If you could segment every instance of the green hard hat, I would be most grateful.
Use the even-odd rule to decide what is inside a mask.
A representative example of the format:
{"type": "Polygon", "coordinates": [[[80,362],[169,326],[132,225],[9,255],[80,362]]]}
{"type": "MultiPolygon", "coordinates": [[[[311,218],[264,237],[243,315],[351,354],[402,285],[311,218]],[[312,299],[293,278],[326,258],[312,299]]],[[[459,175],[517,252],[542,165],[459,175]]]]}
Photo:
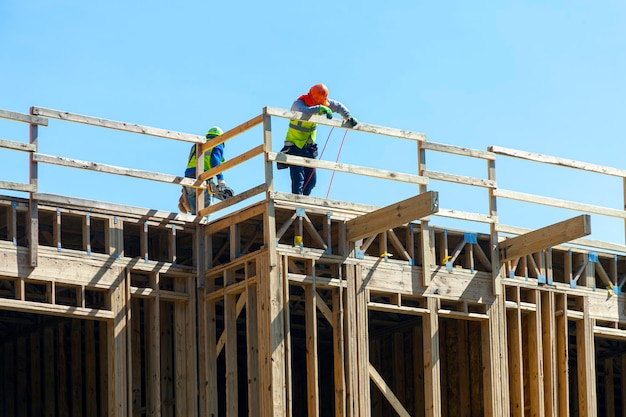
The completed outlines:
{"type": "Polygon", "coordinates": [[[206,135],[207,138],[212,137],[218,136],[222,134],[223,132],[223,131],[220,127],[216,126],[212,126],[208,131],[206,135]]]}

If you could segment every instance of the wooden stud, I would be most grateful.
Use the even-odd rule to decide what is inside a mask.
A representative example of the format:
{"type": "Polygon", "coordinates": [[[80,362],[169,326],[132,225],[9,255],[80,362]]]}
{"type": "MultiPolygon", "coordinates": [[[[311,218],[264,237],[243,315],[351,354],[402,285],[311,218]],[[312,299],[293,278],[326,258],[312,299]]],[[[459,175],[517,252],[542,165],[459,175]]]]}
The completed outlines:
{"type": "Polygon", "coordinates": [[[519,308],[507,310],[508,359],[510,364],[509,369],[509,378],[511,387],[510,391],[511,401],[511,416],[518,417],[524,416],[524,394],[523,385],[524,377],[522,351],[522,335],[521,314],[519,308]]]}
{"type": "Polygon", "coordinates": [[[250,286],[251,273],[249,270],[250,264],[247,262],[245,270],[246,281],[245,294],[247,298],[246,303],[246,331],[248,343],[247,350],[248,393],[248,413],[249,417],[259,417],[259,407],[258,407],[260,395],[259,374],[258,339],[258,324],[255,318],[258,310],[256,286],[250,286]]]}
{"type": "Polygon", "coordinates": [[[236,295],[230,294],[225,294],[224,299],[224,313],[225,327],[224,331],[226,336],[226,347],[225,351],[226,361],[226,415],[230,416],[234,416],[238,415],[238,384],[237,377],[238,373],[237,358],[237,307],[237,299],[236,295]]]}
{"type": "Polygon", "coordinates": [[[568,371],[569,341],[568,328],[567,305],[567,295],[563,294],[557,296],[555,301],[556,309],[559,314],[556,315],[556,330],[555,334],[556,340],[556,358],[558,389],[556,392],[558,398],[557,403],[559,416],[569,417],[569,384],[568,371]]]}
{"type": "Polygon", "coordinates": [[[308,416],[315,417],[319,417],[319,375],[318,352],[317,346],[318,342],[317,337],[317,311],[316,302],[317,294],[314,285],[307,285],[305,288],[305,312],[306,334],[306,358],[307,380],[307,402],[308,416]]]}
{"type": "Polygon", "coordinates": [[[557,372],[557,347],[554,341],[556,334],[555,304],[554,293],[550,291],[549,292],[541,291],[539,293],[541,309],[541,339],[543,354],[544,396],[544,407],[546,417],[557,417],[557,393],[558,389],[557,372]]]}
{"type": "Polygon", "coordinates": [[[595,360],[595,352],[593,330],[593,320],[589,315],[589,302],[587,298],[583,298],[584,318],[576,322],[576,340],[578,364],[578,391],[580,414],[590,417],[597,417],[596,389],[595,360]]]}

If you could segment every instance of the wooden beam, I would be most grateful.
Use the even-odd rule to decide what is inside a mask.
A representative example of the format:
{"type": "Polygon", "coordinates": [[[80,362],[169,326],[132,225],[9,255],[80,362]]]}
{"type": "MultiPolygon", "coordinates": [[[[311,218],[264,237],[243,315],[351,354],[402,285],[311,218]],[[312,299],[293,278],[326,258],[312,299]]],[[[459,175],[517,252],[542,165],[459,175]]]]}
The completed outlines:
{"type": "MultiPolygon", "coordinates": [[[[197,135],[171,131],[167,130],[117,121],[77,114],[39,107],[32,107],[31,112],[33,116],[40,116],[100,127],[142,134],[187,142],[202,143],[206,141],[205,137],[197,135]]],[[[47,125],[47,119],[30,117],[29,121],[32,123],[47,125]]]]}
{"type": "Polygon", "coordinates": [[[504,262],[543,250],[556,245],[587,235],[591,234],[590,216],[586,214],[561,222],[515,237],[500,242],[498,246],[500,257],[500,262],[504,262]]]}
{"type": "Polygon", "coordinates": [[[0,118],[29,123],[31,124],[35,124],[39,125],[48,126],[48,119],[41,117],[25,114],[4,110],[0,110],[0,118]]]}
{"type": "MultiPolygon", "coordinates": [[[[271,107],[264,107],[264,113],[271,116],[309,121],[317,124],[339,128],[347,128],[345,121],[338,119],[328,119],[322,116],[304,114],[300,112],[271,107]]],[[[359,122],[359,125],[349,128],[352,130],[371,133],[378,135],[382,135],[417,141],[425,141],[427,138],[426,134],[422,133],[375,125],[359,122]]]]}
{"type": "Polygon", "coordinates": [[[356,241],[365,237],[380,233],[387,230],[430,215],[438,212],[438,192],[434,191],[427,192],[366,214],[348,221],[346,224],[348,241],[356,241]]]}
{"type": "MultiPolygon", "coordinates": [[[[196,180],[179,176],[141,170],[110,165],[87,161],[78,160],[65,157],[54,156],[37,153],[32,154],[33,161],[71,168],[75,168],[110,174],[125,176],[142,179],[161,182],[191,186],[195,186],[196,180]]],[[[199,189],[203,185],[198,185],[199,189]]]]}
{"type": "Polygon", "coordinates": [[[347,173],[408,183],[426,185],[429,181],[427,177],[423,176],[372,168],[362,166],[346,164],[341,163],[302,157],[283,153],[268,152],[267,155],[268,160],[274,162],[281,162],[290,165],[302,166],[347,173]]]}

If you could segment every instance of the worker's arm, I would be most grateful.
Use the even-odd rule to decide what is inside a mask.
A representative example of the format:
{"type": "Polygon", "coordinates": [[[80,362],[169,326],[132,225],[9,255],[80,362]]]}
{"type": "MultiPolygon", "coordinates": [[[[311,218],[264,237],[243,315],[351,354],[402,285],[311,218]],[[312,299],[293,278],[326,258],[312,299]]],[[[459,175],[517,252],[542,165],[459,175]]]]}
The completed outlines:
{"type": "Polygon", "coordinates": [[[330,109],[334,112],[337,113],[341,114],[344,118],[348,119],[351,117],[350,112],[346,106],[340,102],[336,100],[330,99],[328,99],[330,109]]]}
{"type": "MultiPolygon", "coordinates": [[[[211,153],[211,165],[212,167],[216,167],[220,165],[222,161],[223,157],[224,148],[223,144],[221,144],[214,147],[211,153]]],[[[218,180],[219,181],[224,179],[223,174],[219,172],[216,176],[218,180]]]]}
{"type": "Polygon", "coordinates": [[[333,112],[341,114],[349,123],[349,126],[353,127],[357,125],[358,121],[351,114],[347,107],[340,102],[336,100],[328,99],[330,108],[333,112]]]}
{"type": "Polygon", "coordinates": [[[305,114],[318,114],[319,112],[320,107],[319,105],[311,106],[307,106],[304,102],[303,100],[296,100],[293,104],[291,108],[292,111],[296,111],[301,112],[305,114]]]}

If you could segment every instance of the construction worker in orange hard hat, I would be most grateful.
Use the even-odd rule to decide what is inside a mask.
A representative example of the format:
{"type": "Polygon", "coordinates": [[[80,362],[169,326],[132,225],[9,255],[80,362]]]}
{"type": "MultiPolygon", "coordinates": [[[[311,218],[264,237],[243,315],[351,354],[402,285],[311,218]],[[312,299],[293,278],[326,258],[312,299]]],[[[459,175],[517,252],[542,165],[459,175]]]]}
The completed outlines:
{"type": "MultiPolygon", "coordinates": [[[[323,84],[316,84],[310,88],[308,93],[298,97],[290,109],[310,115],[324,115],[331,120],[334,112],[342,115],[348,127],[355,127],[358,122],[350,113],[347,107],[339,101],[328,98],[328,88],[323,84]]],[[[291,119],[289,125],[284,146],[281,152],[292,155],[310,158],[316,158],[318,153],[315,141],[317,124],[305,121],[291,119]]],[[[316,173],[314,168],[283,164],[279,164],[277,169],[290,168],[290,172],[293,194],[309,195],[316,184],[316,173]]]]}

